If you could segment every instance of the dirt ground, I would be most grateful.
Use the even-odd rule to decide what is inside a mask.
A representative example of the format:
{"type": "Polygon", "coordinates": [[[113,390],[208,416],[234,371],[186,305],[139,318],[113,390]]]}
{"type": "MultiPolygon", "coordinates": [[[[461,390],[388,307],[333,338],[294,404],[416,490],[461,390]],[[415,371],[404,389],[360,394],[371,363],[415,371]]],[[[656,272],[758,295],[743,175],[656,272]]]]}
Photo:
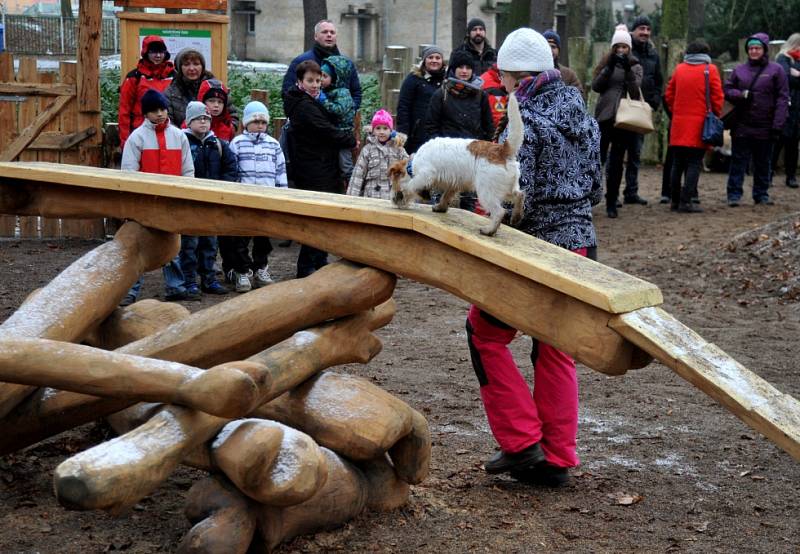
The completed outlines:
{"type": "MultiPolygon", "coordinates": [[[[590,552],[800,552],[800,464],[667,368],[656,363],[621,377],[608,377],[580,366],[581,401],[578,446],[582,464],[572,471],[572,484],[560,490],[539,489],[485,473],[480,466],[496,449],[481,406],[465,340],[466,302],[425,285],[400,279],[395,294],[399,310],[392,324],[380,331],[385,350],[367,366],[348,366],[342,369],[369,378],[427,415],[434,442],[431,476],[413,489],[409,505],[392,513],[365,513],[338,530],[296,539],[281,548],[281,552],[590,552]]],[[[641,173],[642,194],[652,201],[647,207],[624,206],[617,221],[606,218],[602,204],[596,211],[601,262],[656,283],[664,293],[666,310],[786,393],[800,399],[800,373],[795,348],[800,335],[800,192],[786,188],[778,176],[772,195],[777,205],[728,208],[724,202],[724,174],[703,174],[701,181],[702,214],[678,214],[657,203],[661,172],[651,167],[641,173]]],[[[126,515],[115,519],[102,513],[65,511],[56,503],[50,486],[53,468],[71,454],[102,440],[108,429],[95,423],[0,459],[0,552],[171,552],[189,527],[183,515],[183,497],[200,472],[183,469],[126,515]]],[[[6,318],[32,289],[41,286],[95,243],[84,241],[42,242],[0,241],[0,321],[6,318]]],[[[291,279],[297,247],[277,248],[270,266],[279,279],[291,279]]],[[[520,337],[513,343],[516,358],[528,373],[530,340],[520,337]]],[[[163,295],[160,274],[148,273],[144,297],[163,295]]],[[[193,312],[211,301],[185,303],[193,312]]]]}

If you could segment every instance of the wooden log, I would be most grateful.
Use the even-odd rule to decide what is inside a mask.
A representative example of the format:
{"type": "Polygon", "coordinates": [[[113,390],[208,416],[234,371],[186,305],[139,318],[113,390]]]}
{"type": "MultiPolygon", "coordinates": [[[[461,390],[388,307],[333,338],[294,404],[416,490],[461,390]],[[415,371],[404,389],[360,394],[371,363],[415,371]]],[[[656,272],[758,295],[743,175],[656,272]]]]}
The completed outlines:
{"type": "Polygon", "coordinates": [[[0,379],[8,382],[38,386],[48,386],[76,392],[138,401],[161,402],[185,406],[223,417],[242,417],[256,406],[258,389],[252,378],[239,368],[246,367],[248,372],[253,372],[254,362],[233,362],[216,366],[206,371],[182,364],[106,351],[86,346],[43,339],[0,339],[0,379]]]}
{"type": "MultiPolygon", "coordinates": [[[[113,311],[129,288],[142,273],[159,267],[175,256],[179,248],[179,236],[145,228],[135,222],[127,222],[119,231],[112,241],[102,244],[74,262],[0,325],[0,338],[44,338],[68,342],[80,341],[90,329],[96,326],[113,311]]],[[[35,389],[27,386],[0,383],[0,418],[5,416],[35,389]]]]}
{"type": "Polygon", "coordinates": [[[366,478],[367,492],[366,507],[369,509],[384,512],[392,511],[408,503],[410,488],[408,483],[400,479],[394,468],[385,455],[376,459],[357,463],[366,478]]]}
{"type": "Polygon", "coordinates": [[[322,486],[327,478],[327,466],[320,447],[306,434],[279,423],[257,419],[236,420],[225,426],[211,444],[211,458],[216,468],[222,471],[245,495],[261,503],[276,506],[288,506],[298,504],[311,498],[322,486]]]}
{"type": "Polygon", "coordinates": [[[153,299],[144,299],[123,308],[118,308],[86,337],[83,342],[91,346],[108,350],[112,350],[153,334],[180,320],[187,318],[190,314],[189,310],[180,304],[173,302],[164,302],[153,299]]]}
{"type": "Polygon", "coordinates": [[[412,409],[412,428],[410,433],[395,443],[388,452],[399,478],[406,483],[413,484],[419,484],[429,475],[431,454],[431,438],[428,423],[424,416],[417,411],[412,409]]]}
{"type": "Polygon", "coordinates": [[[253,412],[259,417],[277,420],[308,433],[320,444],[351,460],[367,460],[374,459],[384,454],[402,437],[408,435],[412,427],[412,410],[407,404],[366,380],[355,376],[326,371],[269,403],[262,405],[253,412]]]}
{"type": "MultiPolygon", "coordinates": [[[[65,461],[57,467],[54,476],[54,488],[59,501],[69,509],[104,509],[116,514],[135,503],[157,487],[192,449],[215,436],[228,420],[176,406],[169,406],[144,424],[121,436],[96,446],[65,461]]],[[[287,391],[286,387],[292,387],[331,365],[358,362],[365,363],[380,351],[380,341],[370,333],[374,325],[386,323],[394,309],[392,305],[378,310],[373,310],[298,333],[285,341],[250,359],[265,366],[272,383],[271,387],[263,387],[261,399],[266,402],[287,391]]],[[[255,381],[261,387],[262,380],[255,381]]]]}
{"type": "MultiPolygon", "coordinates": [[[[160,332],[120,348],[119,352],[179,362],[202,368],[236,359],[242,359],[284,339],[299,330],[313,324],[367,309],[391,297],[395,281],[394,276],[381,271],[344,262],[329,265],[304,280],[287,281],[259,289],[200,311],[160,332]]],[[[68,392],[50,391],[33,395],[1,423],[8,432],[0,435],[0,454],[13,451],[65,430],[124,409],[131,403],[116,399],[100,398],[68,392]]],[[[365,331],[369,324],[383,325],[391,319],[394,309],[393,305],[358,320],[370,323],[352,323],[353,331],[364,340],[363,344],[354,344],[348,340],[335,344],[323,339],[332,366],[342,363],[337,359],[370,359],[378,352],[380,343],[365,331]]],[[[315,373],[269,370],[276,375],[269,375],[295,386],[315,373]]],[[[292,387],[282,388],[279,382],[276,387],[283,392],[292,387]]],[[[311,341],[315,334],[306,334],[311,341]]]]}
{"type": "Polygon", "coordinates": [[[272,550],[279,544],[299,535],[335,528],[342,525],[362,512],[368,497],[368,484],[365,476],[359,469],[329,449],[322,448],[328,468],[328,478],[322,488],[310,499],[300,504],[283,508],[263,505],[257,506],[257,532],[267,549],[272,550]]]}
{"type": "Polygon", "coordinates": [[[195,525],[182,539],[176,551],[180,554],[246,554],[255,533],[257,519],[255,505],[245,497],[223,476],[215,475],[196,482],[188,492],[185,513],[190,522],[195,525]]]}

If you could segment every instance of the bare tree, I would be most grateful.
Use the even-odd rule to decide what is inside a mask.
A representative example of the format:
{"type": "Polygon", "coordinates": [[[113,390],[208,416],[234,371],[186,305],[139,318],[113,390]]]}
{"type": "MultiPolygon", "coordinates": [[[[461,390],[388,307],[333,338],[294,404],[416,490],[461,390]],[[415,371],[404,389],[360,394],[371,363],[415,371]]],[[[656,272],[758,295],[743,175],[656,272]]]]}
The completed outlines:
{"type": "Polygon", "coordinates": [[[529,23],[531,27],[541,33],[548,29],[553,29],[555,25],[555,0],[530,0],[530,10],[529,23]]]}
{"type": "Polygon", "coordinates": [[[319,21],[328,18],[327,11],[327,4],[326,0],[303,0],[304,28],[304,39],[305,49],[311,49],[314,44],[314,26],[319,21]]]}
{"type": "Polygon", "coordinates": [[[688,39],[690,40],[702,37],[704,36],[705,17],[705,0],[688,0],[688,20],[689,24],[688,33],[688,39]]]}
{"type": "Polygon", "coordinates": [[[463,41],[465,34],[467,22],[467,0],[452,0],[451,27],[452,45],[451,50],[455,50],[463,41]]]}
{"type": "Polygon", "coordinates": [[[589,18],[587,16],[587,9],[586,0],[567,0],[567,16],[566,20],[567,38],[574,37],[586,37],[586,23],[589,18]]]}

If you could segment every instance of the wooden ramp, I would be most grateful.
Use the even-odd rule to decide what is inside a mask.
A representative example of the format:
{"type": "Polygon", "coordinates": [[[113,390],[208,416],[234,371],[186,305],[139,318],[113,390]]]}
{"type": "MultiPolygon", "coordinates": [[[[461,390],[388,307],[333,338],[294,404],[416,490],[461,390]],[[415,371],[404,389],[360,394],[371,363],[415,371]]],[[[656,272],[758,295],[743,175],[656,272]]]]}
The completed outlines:
{"type": "Polygon", "coordinates": [[[399,211],[386,201],[249,185],[220,184],[214,181],[45,163],[0,163],[0,213],[71,218],[111,217],[135,220],[146,226],[172,232],[201,235],[257,235],[288,238],[370,266],[377,267],[446,290],[478,306],[528,334],[564,350],[589,367],[610,375],[645,366],[655,357],[800,460],[800,402],[780,392],[657,307],[663,299],[656,285],[571,253],[503,225],[494,238],[477,233],[484,218],[458,209],[435,215],[425,205],[399,211]]]}

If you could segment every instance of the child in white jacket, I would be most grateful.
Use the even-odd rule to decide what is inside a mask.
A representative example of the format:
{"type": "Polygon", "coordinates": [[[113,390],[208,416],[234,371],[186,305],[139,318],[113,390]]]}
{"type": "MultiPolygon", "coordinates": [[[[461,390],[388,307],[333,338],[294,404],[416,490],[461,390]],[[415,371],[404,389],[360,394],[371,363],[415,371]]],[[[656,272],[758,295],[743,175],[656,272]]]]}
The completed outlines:
{"type": "Polygon", "coordinates": [[[366,143],[360,153],[349,182],[347,195],[386,199],[390,198],[391,183],[388,174],[388,167],[396,161],[406,159],[408,155],[393,132],[393,119],[390,113],[381,108],[374,114],[366,143]]]}

